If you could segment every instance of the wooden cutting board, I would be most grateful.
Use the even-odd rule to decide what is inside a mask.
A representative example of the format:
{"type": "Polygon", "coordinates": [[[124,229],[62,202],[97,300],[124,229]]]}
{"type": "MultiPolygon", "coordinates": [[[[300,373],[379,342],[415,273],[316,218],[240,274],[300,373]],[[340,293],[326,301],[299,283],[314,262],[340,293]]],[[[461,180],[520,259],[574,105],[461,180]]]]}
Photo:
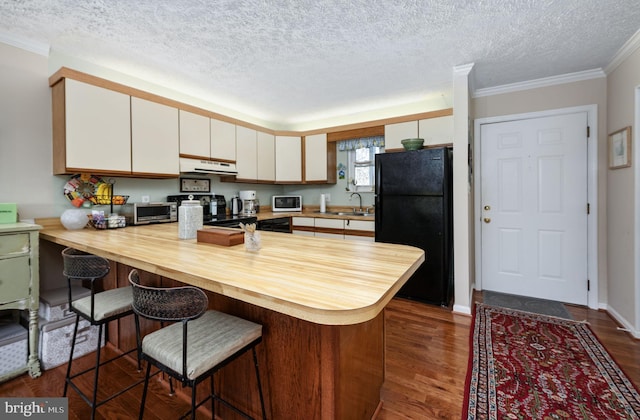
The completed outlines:
{"type": "Polygon", "coordinates": [[[240,231],[236,229],[219,227],[208,227],[197,230],[197,242],[201,242],[227,246],[232,246],[242,244],[244,243],[244,232],[240,231]]]}

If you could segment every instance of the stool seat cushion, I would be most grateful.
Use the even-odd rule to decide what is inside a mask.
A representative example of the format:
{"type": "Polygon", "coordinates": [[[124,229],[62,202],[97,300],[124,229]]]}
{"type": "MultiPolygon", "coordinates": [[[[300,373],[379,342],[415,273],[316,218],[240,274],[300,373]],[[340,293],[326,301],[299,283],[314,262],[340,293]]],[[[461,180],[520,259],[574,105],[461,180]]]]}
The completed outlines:
{"type": "Polygon", "coordinates": [[[260,337],[262,333],[262,325],[213,310],[209,310],[200,317],[188,322],[187,343],[187,372],[182,372],[182,346],[183,326],[181,321],[146,335],[143,339],[142,346],[142,352],[178,373],[183,374],[189,379],[193,380],[214,367],[247,345],[260,337]]]}
{"type": "MultiPolygon", "coordinates": [[[[94,294],[94,321],[99,321],[106,318],[132,310],[132,305],[133,297],[131,287],[121,287],[94,294]]],[[[91,315],[91,295],[72,302],[72,307],[89,316],[91,315]]]]}

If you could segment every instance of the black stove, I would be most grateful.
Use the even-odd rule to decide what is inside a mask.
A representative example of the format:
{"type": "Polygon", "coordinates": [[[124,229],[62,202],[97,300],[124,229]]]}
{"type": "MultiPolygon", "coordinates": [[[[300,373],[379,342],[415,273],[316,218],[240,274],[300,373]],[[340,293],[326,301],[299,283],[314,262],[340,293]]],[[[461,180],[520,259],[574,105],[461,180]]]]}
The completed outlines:
{"type": "MultiPolygon", "coordinates": [[[[192,194],[194,200],[199,200],[203,210],[203,221],[204,225],[212,226],[231,227],[238,228],[240,223],[249,224],[257,222],[257,217],[247,215],[227,216],[226,211],[226,200],[223,195],[203,194],[192,194]]],[[[177,195],[171,195],[167,196],[167,202],[175,202],[179,205],[184,200],[188,200],[190,194],[179,194],[177,195]]]]}
{"type": "Polygon", "coordinates": [[[242,215],[238,216],[226,216],[222,217],[218,216],[204,222],[204,225],[213,226],[227,227],[240,228],[240,223],[247,224],[252,224],[257,222],[257,217],[253,216],[245,216],[242,215]]]}

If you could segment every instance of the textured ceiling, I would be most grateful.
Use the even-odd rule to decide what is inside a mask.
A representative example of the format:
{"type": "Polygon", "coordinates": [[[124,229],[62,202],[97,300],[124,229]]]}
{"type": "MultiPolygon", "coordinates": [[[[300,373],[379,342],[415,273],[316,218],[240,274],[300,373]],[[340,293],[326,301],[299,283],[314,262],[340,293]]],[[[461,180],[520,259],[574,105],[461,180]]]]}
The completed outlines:
{"type": "Polygon", "coordinates": [[[449,106],[453,66],[475,62],[475,88],[484,88],[605,67],[624,43],[640,28],[640,6],[636,0],[255,0],[0,0],[0,37],[50,47],[51,51],[109,68],[283,126],[344,114],[422,101],[429,97],[442,98],[442,107],[449,106]]]}

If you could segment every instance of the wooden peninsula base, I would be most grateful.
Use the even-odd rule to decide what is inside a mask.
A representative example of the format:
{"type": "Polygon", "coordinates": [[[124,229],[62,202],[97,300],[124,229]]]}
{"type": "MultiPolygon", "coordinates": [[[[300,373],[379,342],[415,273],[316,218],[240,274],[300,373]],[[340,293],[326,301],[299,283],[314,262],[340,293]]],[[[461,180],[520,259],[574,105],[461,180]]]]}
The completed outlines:
{"type": "MultiPolygon", "coordinates": [[[[143,283],[170,287],[181,283],[194,285],[207,291],[211,308],[263,324],[263,342],[257,348],[268,419],[371,419],[380,405],[380,392],[384,379],[384,307],[424,259],[423,251],[408,246],[317,238],[298,237],[290,234],[263,232],[263,248],[257,253],[246,252],[243,245],[228,247],[177,240],[177,225],[130,227],[112,231],[68,231],[55,226],[46,226],[40,235],[45,240],[100,255],[113,261],[114,266],[105,283],[107,288],[127,286],[127,274],[132,267],[141,270],[143,283]]],[[[224,396],[256,417],[260,418],[260,405],[251,355],[244,355],[217,374],[215,386],[224,396]]],[[[109,340],[116,347],[126,350],[135,346],[135,332],[132,320],[125,319],[110,327],[109,340]]],[[[236,418],[231,411],[216,411],[224,420],[236,418]]],[[[143,328],[148,331],[159,327],[147,322],[143,328]]]]}

